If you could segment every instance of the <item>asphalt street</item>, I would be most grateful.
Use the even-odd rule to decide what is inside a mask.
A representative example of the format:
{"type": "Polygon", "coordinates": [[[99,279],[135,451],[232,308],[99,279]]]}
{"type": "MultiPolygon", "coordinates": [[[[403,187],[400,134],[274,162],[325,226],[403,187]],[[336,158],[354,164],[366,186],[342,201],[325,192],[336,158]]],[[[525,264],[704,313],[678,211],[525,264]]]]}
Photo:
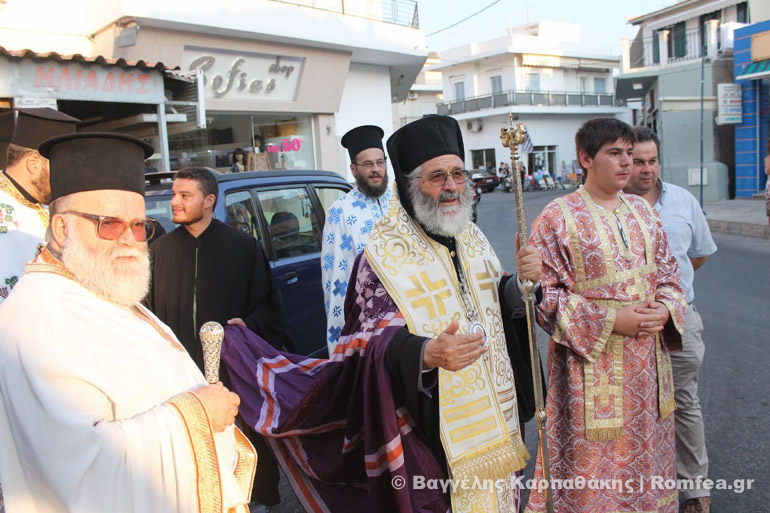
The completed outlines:
{"type": "MultiPolygon", "coordinates": [[[[704,417],[710,463],[710,479],[724,479],[733,490],[712,490],[712,513],[770,512],[770,376],[770,332],[764,323],[770,315],[770,280],[766,266],[770,267],[770,242],[766,240],[720,234],[713,234],[718,250],[695,275],[695,303],[704,321],[704,339],[707,349],[700,376],[700,396],[704,417]],[[737,493],[736,480],[743,480],[743,493],[737,493]],[[754,479],[749,490],[745,480],[754,479]]],[[[497,191],[483,194],[478,210],[478,224],[492,243],[505,269],[510,272],[515,271],[514,236],[517,230],[514,195],[497,191]]],[[[525,211],[528,227],[550,201],[571,191],[525,192],[525,211]]],[[[281,484],[283,503],[269,510],[275,513],[302,513],[301,509],[284,477],[281,484]]],[[[532,475],[537,445],[537,429],[532,420],[526,427],[526,443],[533,457],[525,470],[525,478],[532,475]]],[[[544,361],[547,353],[547,337],[540,329],[539,344],[544,361]]]]}

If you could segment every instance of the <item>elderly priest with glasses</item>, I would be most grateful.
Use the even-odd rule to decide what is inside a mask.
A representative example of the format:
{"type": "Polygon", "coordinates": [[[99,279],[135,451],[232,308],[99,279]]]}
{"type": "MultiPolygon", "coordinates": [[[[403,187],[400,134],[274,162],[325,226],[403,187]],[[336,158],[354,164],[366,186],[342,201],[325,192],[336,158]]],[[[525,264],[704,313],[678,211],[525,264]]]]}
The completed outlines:
{"type": "MultiPolygon", "coordinates": [[[[345,305],[345,326],[330,360],[317,360],[278,352],[241,326],[227,326],[222,356],[226,382],[244,399],[240,410],[246,422],[267,437],[306,511],[387,512],[517,512],[519,503],[514,477],[529,457],[521,437],[521,422],[532,416],[532,381],[526,335],[526,320],[519,316],[524,305],[516,276],[506,275],[489,241],[470,220],[472,201],[463,170],[464,149],[459,125],[452,117],[431,115],[404,126],[387,141],[399,197],[391,200],[388,212],[375,226],[363,253],[356,259],[345,305]],[[453,477],[458,487],[450,491],[422,486],[428,481],[453,477]]],[[[532,245],[517,253],[517,267],[522,279],[539,280],[542,260],[532,245]]]]}
{"type": "Polygon", "coordinates": [[[62,136],[47,140],[38,149],[50,161],[51,219],[46,241],[7,300],[0,304],[0,475],[8,511],[31,513],[83,512],[246,512],[255,463],[254,449],[233,425],[240,399],[220,383],[209,385],[171,330],[139,303],[148,291],[149,265],[147,241],[154,231],[154,221],[145,218],[143,162],[153,153],[151,145],[122,134],[93,132],[62,136]]]}

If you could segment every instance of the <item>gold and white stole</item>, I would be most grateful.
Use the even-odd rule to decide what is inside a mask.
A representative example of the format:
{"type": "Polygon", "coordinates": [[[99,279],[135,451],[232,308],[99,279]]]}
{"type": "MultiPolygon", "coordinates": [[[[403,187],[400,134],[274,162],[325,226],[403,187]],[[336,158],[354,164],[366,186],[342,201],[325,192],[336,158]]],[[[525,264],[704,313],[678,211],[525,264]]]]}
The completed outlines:
{"type": "MultiPolygon", "coordinates": [[[[477,511],[516,511],[512,475],[525,466],[529,454],[521,439],[513,373],[506,345],[498,293],[501,266],[489,242],[473,223],[457,238],[457,251],[472,304],[486,332],[489,351],[470,366],[456,372],[439,369],[439,400],[440,434],[451,476],[459,485],[452,491],[452,509],[455,513],[477,511]],[[479,487],[482,480],[498,480],[493,486],[479,487]]],[[[404,316],[411,334],[435,338],[454,320],[459,321],[460,333],[467,333],[471,322],[462,298],[458,278],[448,249],[427,236],[418,224],[413,221],[398,201],[391,201],[389,211],[375,227],[365,249],[367,260],[404,316]]]]}

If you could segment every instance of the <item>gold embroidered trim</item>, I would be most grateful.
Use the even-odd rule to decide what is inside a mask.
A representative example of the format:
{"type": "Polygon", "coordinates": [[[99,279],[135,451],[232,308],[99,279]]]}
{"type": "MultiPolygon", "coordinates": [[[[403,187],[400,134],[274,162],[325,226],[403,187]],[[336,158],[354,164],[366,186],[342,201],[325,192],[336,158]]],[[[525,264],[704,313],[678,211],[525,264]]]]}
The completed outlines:
{"type": "Polygon", "coordinates": [[[653,263],[620,272],[594,279],[576,283],[574,287],[574,291],[581,291],[587,289],[608,285],[625,281],[632,278],[636,278],[640,279],[650,274],[654,274],[657,270],[657,266],[653,263]]]}
{"type": "Polygon", "coordinates": [[[217,453],[214,441],[214,435],[205,408],[199,398],[192,391],[174,396],[169,402],[177,409],[188,433],[192,455],[196,466],[197,480],[198,513],[221,513],[223,508],[222,489],[217,453]]]}
{"type": "Polygon", "coordinates": [[[507,476],[525,467],[530,455],[520,437],[487,449],[481,453],[456,464],[451,469],[453,479],[460,480],[465,479],[472,480],[476,478],[482,479],[498,479],[502,476],[507,476]]]}
{"type": "Polygon", "coordinates": [[[561,335],[567,330],[572,321],[572,318],[579,303],[580,297],[576,294],[572,294],[564,311],[562,316],[558,319],[557,326],[557,331],[559,335],[558,341],[554,335],[554,337],[557,342],[561,339],[561,335]]]}
{"type": "Polygon", "coordinates": [[[586,439],[593,442],[598,441],[605,441],[617,439],[622,436],[623,422],[623,390],[625,374],[623,365],[624,359],[624,338],[619,335],[612,335],[606,351],[607,357],[612,358],[613,367],[612,372],[614,384],[609,383],[609,377],[605,374],[600,377],[600,385],[595,385],[595,363],[589,362],[584,362],[584,394],[586,429],[586,439]],[[600,397],[600,402],[609,400],[610,395],[614,398],[614,415],[610,418],[597,419],[595,415],[595,396],[600,397]],[[602,376],[608,378],[602,381],[602,376]]]}
{"type": "Polygon", "coordinates": [[[614,257],[607,232],[602,219],[602,215],[599,208],[587,192],[583,186],[577,191],[583,199],[588,209],[600,240],[600,244],[604,255],[605,275],[615,277],[616,271],[614,257]]]}
{"type": "Polygon", "coordinates": [[[680,323],[677,314],[677,310],[675,306],[666,298],[656,298],[656,301],[660,302],[666,306],[669,311],[670,317],[673,323],[675,328],[680,335],[683,334],[684,330],[683,323],[680,323]]]}
{"type": "Polygon", "coordinates": [[[566,202],[562,197],[554,200],[561,210],[568,232],[570,239],[570,247],[574,249],[573,256],[576,267],[578,279],[578,282],[582,282],[586,280],[586,274],[579,236],[578,235],[575,219],[566,202]]]}
{"type": "Polygon", "coordinates": [[[608,341],[611,337],[615,322],[617,313],[615,309],[609,307],[603,330],[596,344],[589,355],[585,358],[591,363],[596,363],[600,354],[604,351],[608,341]]]}
{"type": "MultiPolygon", "coordinates": [[[[627,197],[623,193],[620,196],[622,202],[625,204],[636,220],[645,242],[645,256],[647,265],[655,265],[655,273],[657,268],[653,253],[653,248],[651,235],[639,212],[634,208],[627,197]]],[[[651,205],[646,201],[642,201],[642,203],[647,209],[654,223],[655,221],[655,214],[651,205]]]]}
{"type": "Polygon", "coordinates": [[[658,384],[659,413],[661,419],[665,419],[676,410],[676,405],[674,392],[673,371],[669,353],[663,349],[660,337],[656,335],[655,342],[655,347],[658,384]]]}
{"type": "Polygon", "coordinates": [[[36,211],[45,228],[48,228],[50,223],[50,217],[48,211],[43,206],[38,203],[33,203],[27,200],[16,188],[5,175],[6,174],[0,172],[0,190],[6,193],[23,206],[36,211]]]}
{"type": "Polygon", "coordinates": [[[258,461],[258,457],[256,452],[252,445],[242,432],[237,427],[234,429],[238,454],[239,458],[234,473],[237,483],[247,499],[251,497],[252,490],[256,468],[258,461]]]}

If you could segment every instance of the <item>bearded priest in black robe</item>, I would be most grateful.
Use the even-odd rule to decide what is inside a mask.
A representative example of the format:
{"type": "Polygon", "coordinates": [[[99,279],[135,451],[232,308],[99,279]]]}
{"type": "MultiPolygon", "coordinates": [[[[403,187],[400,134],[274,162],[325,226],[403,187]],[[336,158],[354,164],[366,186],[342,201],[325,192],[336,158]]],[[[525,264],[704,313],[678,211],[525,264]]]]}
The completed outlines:
{"type": "MultiPolygon", "coordinates": [[[[389,211],[375,227],[364,252],[357,258],[345,302],[345,327],[330,360],[312,359],[278,352],[240,327],[227,327],[222,356],[224,379],[241,398],[240,412],[249,425],[266,436],[306,511],[346,511],[517,512],[521,502],[513,478],[530,457],[521,438],[521,424],[532,416],[534,408],[523,299],[518,277],[505,274],[489,242],[471,220],[471,200],[463,169],[464,148],[458,123],[448,116],[428,116],[399,129],[386,143],[396,178],[398,197],[391,201],[389,211]],[[422,481],[450,477],[467,485],[446,492],[419,486],[422,481]]],[[[517,266],[522,279],[540,280],[540,254],[530,246],[517,253],[517,266]]]]}

